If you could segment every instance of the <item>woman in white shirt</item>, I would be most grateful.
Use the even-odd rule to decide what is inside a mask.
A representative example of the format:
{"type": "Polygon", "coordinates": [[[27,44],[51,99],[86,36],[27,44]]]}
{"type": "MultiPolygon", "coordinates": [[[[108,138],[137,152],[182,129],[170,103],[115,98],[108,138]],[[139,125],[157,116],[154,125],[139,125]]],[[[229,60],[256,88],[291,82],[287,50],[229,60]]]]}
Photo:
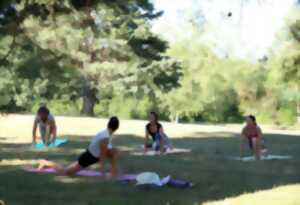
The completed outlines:
{"type": "Polygon", "coordinates": [[[111,174],[113,177],[117,176],[117,161],[118,153],[116,149],[112,147],[112,135],[119,127],[119,121],[117,117],[111,117],[108,123],[107,128],[99,132],[91,141],[86,151],[81,154],[76,162],[73,163],[66,167],[56,163],[49,161],[45,160],[41,160],[39,164],[39,169],[48,168],[53,168],[59,172],[63,174],[72,175],[84,168],[94,164],[99,163],[99,168],[102,173],[104,166],[104,162],[108,159],[111,163],[111,174]]]}

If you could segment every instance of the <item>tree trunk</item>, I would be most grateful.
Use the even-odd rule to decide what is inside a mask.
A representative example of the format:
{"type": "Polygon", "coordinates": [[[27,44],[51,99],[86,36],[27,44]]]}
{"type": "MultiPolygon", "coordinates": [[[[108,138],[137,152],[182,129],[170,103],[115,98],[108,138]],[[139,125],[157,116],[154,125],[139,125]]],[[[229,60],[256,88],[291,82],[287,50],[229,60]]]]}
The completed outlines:
{"type": "Polygon", "coordinates": [[[94,116],[94,107],[97,99],[96,97],[95,90],[91,88],[89,87],[91,86],[86,86],[83,90],[83,103],[82,107],[81,112],[82,115],[93,116],[94,116]]]}
{"type": "Polygon", "coordinates": [[[175,118],[175,123],[178,124],[179,122],[179,115],[176,111],[175,118]]]}
{"type": "MultiPolygon", "coordinates": [[[[300,100],[298,97],[296,102],[297,110],[297,123],[300,124],[300,100]]],[[[300,83],[299,85],[298,83],[297,88],[298,93],[300,93],[300,83]]]]}
{"type": "Polygon", "coordinates": [[[174,123],[178,124],[179,122],[179,116],[178,112],[174,112],[176,113],[171,113],[170,118],[170,120],[174,123]]]}
{"type": "Polygon", "coordinates": [[[297,121],[299,125],[300,123],[300,103],[298,100],[297,107],[297,121]]]}

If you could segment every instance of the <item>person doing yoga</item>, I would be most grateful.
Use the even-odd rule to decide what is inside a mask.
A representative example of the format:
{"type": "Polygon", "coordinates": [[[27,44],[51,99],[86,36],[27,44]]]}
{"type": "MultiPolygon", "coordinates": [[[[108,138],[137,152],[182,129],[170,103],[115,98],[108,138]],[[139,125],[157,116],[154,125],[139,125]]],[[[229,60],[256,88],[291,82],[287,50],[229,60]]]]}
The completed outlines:
{"type": "Polygon", "coordinates": [[[55,169],[56,171],[62,173],[60,174],[72,175],[76,173],[82,169],[94,164],[99,163],[100,172],[102,172],[104,168],[104,164],[106,160],[109,160],[111,164],[111,173],[112,177],[116,177],[118,174],[117,168],[118,156],[118,152],[112,145],[112,134],[116,132],[119,127],[119,119],[116,117],[111,117],[108,123],[106,128],[98,133],[90,142],[88,147],[79,157],[77,161],[73,163],[68,166],[64,166],[57,163],[45,160],[41,160],[39,163],[38,169],[51,168],[55,169]]]}
{"type": "Polygon", "coordinates": [[[144,151],[147,152],[149,148],[152,148],[156,150],[156,151],[160,151],[161,153],[165,152],[168,148],[172,149],[173,147],[170,142],[168,137],[165,133],[163,127],[159,122],[159,118],[157,113],[155,112],[150,112],[149,117],[149,123],[146,125],[145,134],[144,151]],[[153,137],[152,138],[152,142],[149,142],[149,136],[153,137]]]}

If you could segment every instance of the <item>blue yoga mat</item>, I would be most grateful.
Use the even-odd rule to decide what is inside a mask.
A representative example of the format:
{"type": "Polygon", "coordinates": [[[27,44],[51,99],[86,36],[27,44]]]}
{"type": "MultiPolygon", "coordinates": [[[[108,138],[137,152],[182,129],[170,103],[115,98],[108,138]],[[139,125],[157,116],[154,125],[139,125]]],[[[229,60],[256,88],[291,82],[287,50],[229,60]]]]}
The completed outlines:
{"type": "Polygon", "coordinates": [[[51,143],[48,147],[44,144],[41,142],[42,143],[38,143],[34,145],[32,145],[32,147],[37,149],[50,148],[58,147],[66,143],[67,143],[67,139],[57,138],[54,143],[51,143]]]}

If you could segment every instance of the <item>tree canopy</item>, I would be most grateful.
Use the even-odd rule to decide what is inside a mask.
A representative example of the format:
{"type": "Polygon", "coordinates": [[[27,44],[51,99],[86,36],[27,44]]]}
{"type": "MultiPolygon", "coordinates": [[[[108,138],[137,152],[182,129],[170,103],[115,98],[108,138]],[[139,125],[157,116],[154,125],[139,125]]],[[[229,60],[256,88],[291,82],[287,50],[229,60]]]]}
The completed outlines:
{"type": "Polygon", "coordinates": [[[2,42],[4,49],[1,53],[1,60],[8,82],[3,82],[3,96],[5,93],[2,104],[17,107],[30,107],[31,99],[36,98],[47,100],[52,99],[62,99],[68,101],[81,97],[83,100],[82,113],[94,115],[94,106],[108,90],[113,95],[136,95],[140,93],[168,91],[175,87],[180,76],[180,68],[175,61],[166,56],[167,43],[152,33],[151,34],[149,21],[162,13],[155,13],[152,4],[147,1],[86,1],[25,1],[9,1],[2,3],[3,16],[1,20],[1,28],[2,42]],[[22,83],[13,82],[13,78],[21,79],[22,83]],[[4,89],[10,85],[11,90],[4,89]]]}
{"type": "MultiPolygon", "coordinates": [[[[246,114],[256,114],[261,121],[283,124],[293,124],[296,120],[298,107],[300,113],[299,83],[300,79],[300,20],[299,10],[291,14],[291,18],[286,20],[286,25],[277,35],[274,45],[277,49],[271,49],[268,55],[258,61],[237,59],[229,56],[218,56],[214,49],[199,40],[210,28],[198,22],[201,11],[187,13],[185,18],[192,19],[185,24],[181,22],[182,29],[188,30],[189,34],[188,38],[178,37],[178,40],[170,44],[159,35],[152,31],[152,21],[164,15],[162,11],[157,11],[150,0],[132,0],[128,1],[114,0],[6,0],[0,2],[0,110],[8,112],[32,112],[42,103],[46,103],[52,111],[58,114],[79,114],[108,116],[114,114],[129,118],[145,118],[150,110],[157,110],[164,119],[184,121],[237,122],[246,114]]],[[[173,38],[176,39],[177,32],[172,32],[173,38]]],[[[161,32],[167,32],[166,26],[161,32]]]]}

